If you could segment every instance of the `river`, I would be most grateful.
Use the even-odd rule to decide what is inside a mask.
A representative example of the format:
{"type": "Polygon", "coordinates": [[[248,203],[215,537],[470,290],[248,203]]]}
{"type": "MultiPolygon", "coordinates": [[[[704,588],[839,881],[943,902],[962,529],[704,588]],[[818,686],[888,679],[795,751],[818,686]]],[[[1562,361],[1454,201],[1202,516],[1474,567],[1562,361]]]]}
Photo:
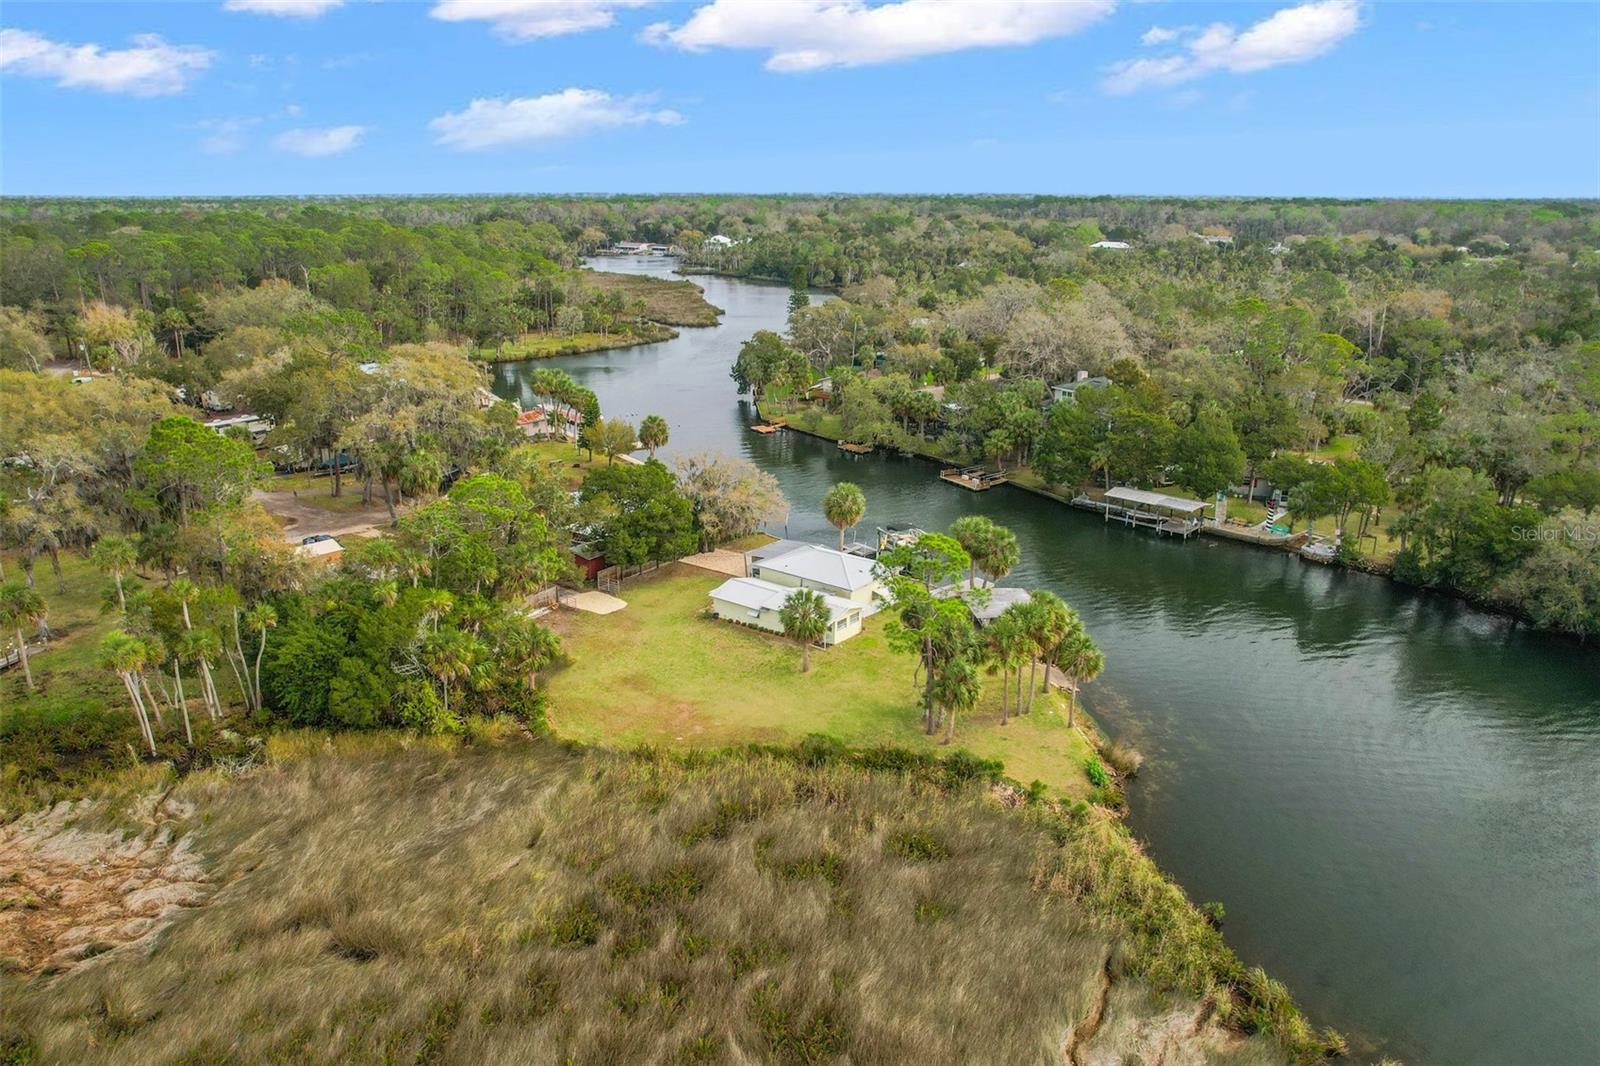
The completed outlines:
{"type": "MultiPolygon", "coordinates": [[[[926,462],[885,456],[850,459],[831,445],[793,432],[764,437],[747,430],[753,413],[727,374],[739,345],[757,329],[783,329],[788,293],[781,287],[706,276],[695,279],[726,313],[719,327],[684,329],[674,341],[554,361],[596,392],[606,413],[632,420],[661,413],[672,429],[663,457],[711,449],[745,457],[777,476],[794,509],[783,535],[826,541],[836,536],[820,515],[820,497],[835,480],[855,480],[869,499],[866,524],[943,528],[965,513],[983,513],[1015,530],[1024,559],[1005,584],[1054,589],[1079,611],[1107,655],[1107,669],[1085,700],[1107,732],[1134,742],[1148,759],[1130,794],[1130,823],[1159,863],[1196,899],[1226,905],[1225,936],[1245,961],[1283,979],[1314,1020],[1344,1030],[1362,1059],[1384,1053],[1417,1064],[1600,1063],[1600,654],[1440,596],[1416,593],[1381,578],[1309,565],[1292,556],[1200,537],[1186,543],[1116,526],[1010,487],[977,494],[940,482],[926,462]]],[[[670,259],[605,259],[592,266],[670,276],[670,259]]],[[[496,391],[523,399],[518,383],[535,363],[497,366],[496,391]]]]}

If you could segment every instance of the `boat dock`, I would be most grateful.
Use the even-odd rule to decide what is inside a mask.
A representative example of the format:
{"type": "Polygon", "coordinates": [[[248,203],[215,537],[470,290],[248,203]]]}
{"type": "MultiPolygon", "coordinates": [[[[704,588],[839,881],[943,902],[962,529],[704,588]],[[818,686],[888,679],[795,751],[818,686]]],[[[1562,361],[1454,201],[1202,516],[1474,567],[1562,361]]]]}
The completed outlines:
{"type": "Polygon", "coordinates": [[[942,480],[973,491],[982,491],[1006,483],[1009,479],[1002,473],[984,471],[982,467],[944,468],[939,475],[942,480]]]}
{"type": "Polygon", "coordinates": [[[1177,536],[1185,540],[1202,528],[1203,502],[1137,489],[1121,487],[1109,490],[1101,500],[1083,494],[1074,497],[1071,503],[1075,506],[1101,513],[1107,522],[1114,519],[1128,526],[1153,530],[1159,534],[1177,536]]]}

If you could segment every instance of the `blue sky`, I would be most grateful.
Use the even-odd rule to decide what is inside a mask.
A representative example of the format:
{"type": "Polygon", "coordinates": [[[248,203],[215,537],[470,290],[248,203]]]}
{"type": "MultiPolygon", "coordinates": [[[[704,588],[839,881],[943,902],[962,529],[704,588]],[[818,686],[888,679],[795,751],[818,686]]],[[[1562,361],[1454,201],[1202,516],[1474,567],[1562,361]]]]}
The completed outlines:
{"type": "Polygon", "coordinates": [[[1320,0],[1268,4],[943,2],[939,0],[709,0],[684,4],[615,0],[191,0],[181,3],[7,2],[0,11],[0,191],[7,194],[152,195],[320,193],[785,191],[996,192],[1249,195],[1600,196],[1600,4],[1413,4],[1320,0]]]}

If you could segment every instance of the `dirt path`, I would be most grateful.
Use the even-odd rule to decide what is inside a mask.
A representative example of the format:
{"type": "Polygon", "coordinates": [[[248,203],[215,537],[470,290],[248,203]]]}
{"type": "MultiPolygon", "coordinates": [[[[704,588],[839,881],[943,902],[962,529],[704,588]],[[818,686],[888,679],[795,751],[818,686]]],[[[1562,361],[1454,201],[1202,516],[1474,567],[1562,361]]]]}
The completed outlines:
{"type": "Polygon", "coordinates": [[[269,512],[283,522],[285,540],[298,545],[305,536],[323,534],[335,536],[364,535],[389,524],[387,509],[380,503],[368,507],[342,511],[331,510],[309,504],[291,492],[269,492],[257,490],[252,496],[269,512]]]}
{"type": "Polygon", "coordinates": [[[714,550],[684,557],[680,562],[711,572],[732,577],[747,577],[743,553],[731,550],[719,548],[714,550]]]}

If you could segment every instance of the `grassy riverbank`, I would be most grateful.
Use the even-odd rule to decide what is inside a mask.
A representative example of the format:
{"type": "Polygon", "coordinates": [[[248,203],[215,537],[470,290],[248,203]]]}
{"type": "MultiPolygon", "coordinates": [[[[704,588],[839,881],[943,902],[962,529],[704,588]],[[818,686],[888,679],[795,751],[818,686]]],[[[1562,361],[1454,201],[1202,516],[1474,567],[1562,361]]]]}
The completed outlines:
{"type": "MultiPolygon", "coordinates": [[[[811,672],[799,673],[799,647],[780,636],[740,627],[706,616],[707,593],[724,579],[686,565],[628,583],[620,592],[629,608],[612,615],[567,614],[557,622],[573,665],[547,675],[548,717],[556,734],[591,743],[634,745],[639,743],[715,747],[737,743],[789,743],[819,732],[852,746],[896,745],[923,752],[947,751],[940,736],[928,737],[920,727],[919,688],[913,677],[914,657],[891,650],[884,635],[885,615],[870,618],[862,634],[833,648],[813,650],[811,672]]],[[[979,709],[957,722],[955,746],[1004,763],[1006,774],[1024,784],[1039,780],[1057,796],[1078,801],[1103,798],[1086,778],[1085,764],[1096,751],[1087,734],[1093,727],[1079,714],[1077,728],[1067,725],[1065,699],[1059,692],[1037,695],[1031,712],[1000,725],[1000,684],[997,678],[986,681],[979,709]]]]}
{"type": "Polygon", "coordinates": [[[669,327],[652,322],[640,322],[629,328],[628,332],[607,333],[581,332],[572,334],[550,333],[530,333],[493,349],[477,349],[473,357],[482,362],[497,363],[549,358],[624,348],[670,340],[677,336],[677,332],[669,327]]]}
{"type": "Polygon", "coordinates": [[[0,1045],[12,1061],[111,1063],[246,1061],[353,1062],[1124,1061],[1126,1057],[1246,1065],[1313,1060],[1323,1049],[1280,987],[1238,963],[1219,935],[1112,823],[1034,805],[1008,810],[983,780],[942,761],[904,761],[893,771],[840,751],[627,756],[521,738],[489,725],[468,742],[288,734],[269,742],[265,764],[239,777],[202,772],[174,785],[161,804],[77,810],[71,830],[43,815],[1,844],[35,907],[2,912],[36,932],[0,979],[0,1045]],[[160,859],[161,890],[188,903],[138,927],[73,928],[138,911],[137,897],[97,875],[100,849],[115,855],[128,848],[160,859]],[[104,888],[94,908],[73,910],[31,888],[47,869],[104,888]],[[62,976],[33,977],[46,959],[62,976]],[[128,937],[153,932],[150,952],[128,937]]]}
{"type": "Polygon", "coordinates": [[[579,274],[579,280],[586,286],[608,293],[618,293],[630,304],[637,301],[650,321],[672,326],[716,326],[723,310],[707,302],[701,287],[688,280],[672,280],[645,275],[586,270],[579,274]]]}

